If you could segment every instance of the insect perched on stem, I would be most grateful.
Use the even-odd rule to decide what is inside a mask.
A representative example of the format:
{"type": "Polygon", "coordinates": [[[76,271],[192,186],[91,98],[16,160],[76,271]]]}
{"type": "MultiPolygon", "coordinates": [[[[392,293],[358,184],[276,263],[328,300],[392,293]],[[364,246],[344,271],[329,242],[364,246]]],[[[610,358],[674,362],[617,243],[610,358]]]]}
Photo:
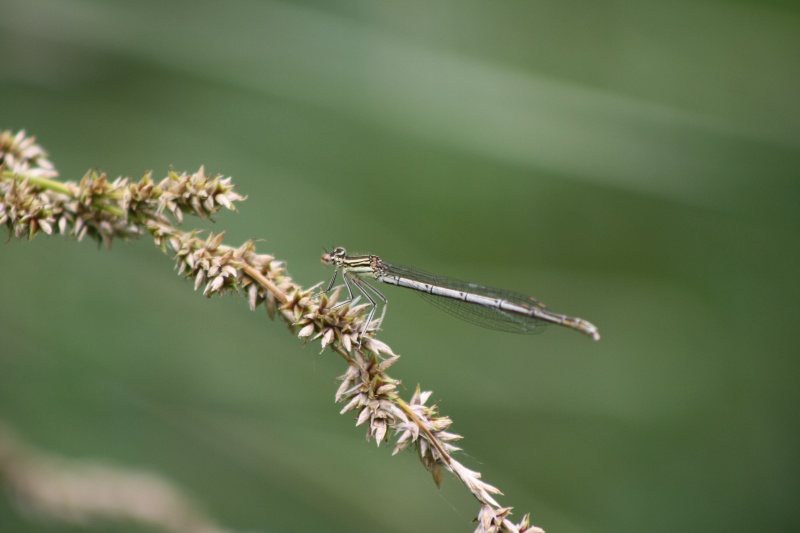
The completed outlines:
{"type": "Polygon", "coordinates": [[[340,271],[349,296],[342,304],[354,301],[353,286],[370,302],[371,308],[361,335],[368,329],[373,320],[379,299],[383,304],[380,320],[384,318],[387,306],[387,299],[380,291],[364,280],[373,279],[382,283],[413,289],[434,305],[464,320],[487,328],[516,333],[539,333],[547,324],[556,324],[576,330],[597,341],[601,338],[598,329],[591,323],[583,319],[551,312],[540,302],[534,298],[523,294],[435,275],[413,268],[389,263],[374,255],[348,256],[344,247],[337,247],[321,257],[323,264],[336,268],[325,293],[331,290],[340,271]]]}

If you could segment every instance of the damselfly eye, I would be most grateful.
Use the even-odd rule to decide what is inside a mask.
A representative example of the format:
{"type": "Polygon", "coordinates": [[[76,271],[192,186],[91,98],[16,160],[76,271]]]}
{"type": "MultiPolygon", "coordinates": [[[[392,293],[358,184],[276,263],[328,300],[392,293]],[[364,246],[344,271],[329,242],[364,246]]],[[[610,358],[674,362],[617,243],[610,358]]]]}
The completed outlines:
{"type": "Polygon", "coordinates": [[[333,255],[341,257],[345,257],[346,255],[346,250],[342,247],[337,247],[333,250],[332,255],[333,255]]]}

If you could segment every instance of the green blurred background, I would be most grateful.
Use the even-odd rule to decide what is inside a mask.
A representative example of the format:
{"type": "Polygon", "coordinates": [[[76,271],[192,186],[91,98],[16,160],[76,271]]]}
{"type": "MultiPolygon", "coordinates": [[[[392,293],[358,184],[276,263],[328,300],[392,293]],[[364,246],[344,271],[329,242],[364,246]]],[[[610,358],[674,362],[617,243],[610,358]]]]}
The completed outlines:
{"type": "MultiPolygon", "coordinates": [[[[559,327],[534,337],[496,333],[454,320],[404,290],[386,289],[392,303],[381,338],[404,356],[393,370],[410,392],[421,382],[464,436],[462,461],[507,494],[499,500],[550,532],[787,531],[800,529],[800,437],[798,429],[800,213],[800,5],[785,1],[345,1],[197,1],[1,0],[0,5],[0,129],[27,129],[47,149],[63,179],[76,180],[92,167],[116,176],[199,168],[231,176],[248,201],[209,227],[226,231],[229,245],[260,238],[259,249],[285,259],[295,280],[309,286],[331,275],[318,262],[323,248],[338,244],[431,271],[537,295],[553,310],[592,319],[604,334],[600,344],[559,327]]],[[[174,274],[171,261],[145,240],[100,251],[95,245],[44,236],[0,245],[0,416],[30,443],[53,454],[157,472],[191,493],[209,516],[233,529],[265,531],[470,531],[478,505],[450,475],[439,492],[412,452],[390,458],[390,447],[375,448],[332,401],[342,360],[299,342],[237,297],[207,300],[174,274]]],[[[0,502],[0,531],[77,531],[81,528],[26,519],[4,497],[0,502]]],[[[101,531],[140,531],[135,526],[103,525],[101,531]]]]}

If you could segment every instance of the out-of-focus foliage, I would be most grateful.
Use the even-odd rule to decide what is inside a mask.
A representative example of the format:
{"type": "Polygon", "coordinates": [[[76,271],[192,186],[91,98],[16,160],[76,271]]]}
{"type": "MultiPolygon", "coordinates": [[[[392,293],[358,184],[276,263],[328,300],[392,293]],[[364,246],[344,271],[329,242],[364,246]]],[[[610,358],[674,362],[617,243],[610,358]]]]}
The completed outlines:
{"type": "MultiPolygon", "coordinates": [[[[361,2],[7,0],[0,5],[0,128],[35,133],[64,179],[78,179],[91,167],[116,175],[140,176],[148,169],[205,167],[232,177],[247,201],[212,227],[235,240],[263,239],[258,248],[285,261],[294,279],[309,286],[331,275],[318,262],[323,247],[341,245],[447,275],[533,294],[554,309],[596,322],[604,337],[599,344],[558,328],[535,337],[506,335],[464,325],[399,289],[385,291],[391,302],[382,337],[404,356],[394,367],[411,394],[417,382],[433,393],[464,439],[465,461],[507,494],[502,499],[549,531],[773,531],[797,529],[800,465],[797,404],[800,236],[800,9],[790,2],[637,1],[361,2]]],[[[469,531],[477,505],[447,478],[440,494],[411,453],[390,459],[389,449],[369,447],[332,402],[342,363],[299,344],[239,299],[205,300],[172,272],[170,261],[143,242],[116,246],[110,251],[45,236],[0,246],[0,417],[35,446],[63,457],[101,459],[166,475],[202,503],[204,512],[234,529],[270,531],[469,531]]],[[[55,526],[24,518],[4,499],[0,501],[0,531],[51,532],[55,526]]]]}

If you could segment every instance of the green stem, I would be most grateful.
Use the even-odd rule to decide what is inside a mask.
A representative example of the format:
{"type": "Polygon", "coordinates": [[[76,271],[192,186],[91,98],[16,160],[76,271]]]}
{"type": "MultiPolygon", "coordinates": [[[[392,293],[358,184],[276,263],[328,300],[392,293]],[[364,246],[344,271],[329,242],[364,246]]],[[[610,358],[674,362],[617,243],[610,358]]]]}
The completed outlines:
{"type": "Polygon", "coordinates": [[[73,196],[73,193],[65,183],[55,180],[41,177],[31,176],[18,174],[8,170],[3,170],[3,178],[10,179],[15,179],[21,181],[26,179],[31,183],[41,188],[50,190],[71,196],[73,196]]]}
{"type": "MultiPolygon", "coordinates": [[[[76,197],[74,189],[69,187],[66,183],[60,181],[47,178],[27,175],[15,173],[5,169],[2,173],[2,178],[7,179],[13,179],[21,181],[27,179],[28,182],[42,189],[49,190],[63,194],[72,198],[76,197]]],[[[94,206],[115,216],[122,218],[126,217],[126,212],[115,205],[102,203],[95,203],[94,206]]]]}

